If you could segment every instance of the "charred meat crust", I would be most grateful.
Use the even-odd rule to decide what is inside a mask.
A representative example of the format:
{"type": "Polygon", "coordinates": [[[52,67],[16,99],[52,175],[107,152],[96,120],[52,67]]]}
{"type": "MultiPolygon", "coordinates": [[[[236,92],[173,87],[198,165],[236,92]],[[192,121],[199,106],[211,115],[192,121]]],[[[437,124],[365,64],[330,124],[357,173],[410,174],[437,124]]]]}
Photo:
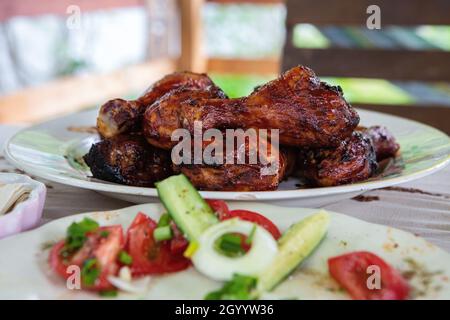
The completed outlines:
{"type": "Polygon", "coordinates": [[[376,153],[377,161],[381,161],[387,158],[395,157],[400,147],[395,138],[392,134],[386,127],[382,126],[373,126],[363,130],[362,132],[371,139],[376,153]]]}
{"type": "Polygon", "coordinates": [[[176,129],[183,128],[183,123],[180,114],[181,110],[179,106],[183,103],[193,103],[201,99],[210,98],[226,99],[227,97],[220,88],[213,85],[206,88],[193,90],[188,87],[181,87],[162,96],[149,107],[144,114],[143,119],[142,131],[148,142],[153,146],[169,150],[177,144],[177,141],[172,141],[172,134],[176,129]]]}
{"type": "MultiPolygon", "coordinates": [[[[293,166],[289,161],[294,161],[291,151],[284,148],[277,150],[272,150],[271,146],[267,145],[264,150],[270,150],[263,161],[259,158],[256,164],[237,164],[237,152],[234,152],[235,164],[226,164],[226,152],[222,156],[223,160],[221,164],[186,164],[174,165],[174,171],[178,173],[182,173],[186,175],[195,187],[201,190],[234,191],[262,191],[275,190],[286,176],[287,171],[293,166]],[[278,167],[270,160],[279,158],[278,167]],[[272,151],[276,153],[272,155],[272,151]]],[[[249,154],[249,147],[247,143],[246,154],[247,158],[249,154]]],[[[237,145],[236,150],[241,149],[237,145]]]]}
{"type": "Polygon", "coordinates": [[[155,148],[147,144],[145,139],[139,135],[129,135],[125,136],[119,136],[112,138],[103,140],[93,145],[88,153],[84,157],[85,162],[90,168],[94,178],[121,184],[146,187],[153,186],[155,182],[159,181],[168,177],[173,174],[171,166],[171,160],[169,152],[155,148]]]}
{"type": "Polygon", "coordinates": [[[314,186],[326,187],[358,182],[369,178],[375,173],[378,167],[375,151],[371,140],[366,136],[358,132],[354,132],[351,138],[344,141],[335,149],[323,149],[311,150],[304,152],[303,158],[302,175],[314,186]]]}

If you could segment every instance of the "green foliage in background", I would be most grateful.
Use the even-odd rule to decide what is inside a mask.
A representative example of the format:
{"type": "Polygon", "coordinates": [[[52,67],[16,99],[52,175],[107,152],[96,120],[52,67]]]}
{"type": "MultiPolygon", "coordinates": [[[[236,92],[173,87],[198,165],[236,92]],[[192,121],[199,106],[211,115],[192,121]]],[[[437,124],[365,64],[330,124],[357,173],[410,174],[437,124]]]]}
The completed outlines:
{"type": "Polygon", "coordinates": [[[416,33],[421,37],[425,39],[429,42],[443,50],[447,50],[450,51],[450,26],[421,26],[416,29],[416,33]]]}
{"type": "Polygon", "coordinates": [[[407,93],[398,87],[388,81],[379,79],[349,78],[324,78],[322,80],[334,85],[338,85],[342,87],[345,97],[348,101],[353,103],[390,104],[408,104],[413,103],[414,99],[407,93]]]}
{"type": "Polygon", "coordinates": [[[294,46],[302,48],[326,48],[330,46],[329,40],[322,34],[318,28],[313,25],[309,24],[297,24],[293,30],[293,39],[292,39],[294,46]]]}
{"type": "Polygon", "coordinates": [[[236,74],[210,74],[212,80],[231,98],[235,98],[245,96],[251,93],[256,86],[263,84],[271,80],[277,76],[267,76],[236,74]]]}

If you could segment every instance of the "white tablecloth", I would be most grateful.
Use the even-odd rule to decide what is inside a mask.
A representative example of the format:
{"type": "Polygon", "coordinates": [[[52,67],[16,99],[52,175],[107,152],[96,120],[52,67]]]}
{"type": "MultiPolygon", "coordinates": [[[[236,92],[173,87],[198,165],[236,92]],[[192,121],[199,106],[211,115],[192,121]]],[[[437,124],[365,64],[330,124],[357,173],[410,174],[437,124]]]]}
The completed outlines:
{"type": "MultiPolygon", "coordinates": [[[[352,199],[337,202],[324,208],[353,216],[371,222],[387,225],[408,231],[425,238],[450,252],[450,165],[446,168],[432,175],[409,183],[403,184],[396,188],[371,191],[364,194],[365,199],[372,200],[364,202],[352,199]]],[[[130,203],[106,197],[95,192],[71,187],[51,182],[42,181],[48,186],[48,194],[44,211],[44,222],[73,214],[92,211],[101,211],[117,209],[132,205],[130,203]]],[[[19,128],[10,126],[0,126],[0,147],[9,136],[19,128]]],[[[0,171],[15,172],[14,168],[8,164],[2,155],[0,155],[0,171]]]]}

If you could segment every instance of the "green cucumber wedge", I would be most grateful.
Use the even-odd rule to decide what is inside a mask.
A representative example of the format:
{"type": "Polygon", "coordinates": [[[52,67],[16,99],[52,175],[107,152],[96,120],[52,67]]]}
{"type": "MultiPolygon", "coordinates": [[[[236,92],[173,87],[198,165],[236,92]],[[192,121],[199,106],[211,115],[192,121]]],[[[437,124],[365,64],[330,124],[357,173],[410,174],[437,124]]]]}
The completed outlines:
{"type": "Polygon", "coordinates": [[[256,290],[257,294],[261,294],[272,290],[295,270],[312,252],[319,244],[327,232],[330,220],[329,215],[325,210],[316,213],[293,225],[286,231],[278,241],[278,247],[279,251],[274,261],[258,278],[258,282],[256,290]]]}
{"type": "Polygon", "coordinates": [[[190,241],[194,241],[210,226],[217,223],[219,221],[210,207],[191,183],[185,175],[180,175],[172,176],[155,184],[161,201],[176,224],[190,241]]]}

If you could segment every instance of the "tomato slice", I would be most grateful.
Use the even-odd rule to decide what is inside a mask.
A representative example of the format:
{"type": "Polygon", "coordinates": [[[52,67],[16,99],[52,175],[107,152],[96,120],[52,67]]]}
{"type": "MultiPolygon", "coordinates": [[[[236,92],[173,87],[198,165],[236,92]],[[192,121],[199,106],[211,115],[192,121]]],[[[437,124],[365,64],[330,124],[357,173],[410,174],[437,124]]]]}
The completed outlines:
{"type": "Polygon", "coordinates": [[[232,210],[223,218],[220,220],[225,220],[237,217],[243,220],[253,222],[264,228],[271,233],[276,240],[280,238],[281,234],[277,226],[270,220],[262,215],[258,213],[246,210],[232,210]]]}
{"type": "Polygon", "coordinates": [[[183,254],[184,252],[187,248],[189,244],[188,240],[184,237],[182,233],[178,228],[176,224],[172,221],[171,220],[170,226],[172,230],[173,236],[173,237],[170,241],[170,250],[172,254],[176,255],[183,254]]]}
{"type": "Polygon", "coordinates": [[[220,220],[224,220],[228,217],[229,211],[228,205],[227,205],[225,201],[222,200],[206,199],[206,201],[213,210],[219,219],[220,220]]]}
{"type": "Polygon", "coordinates": [[[68,264],[64,262],[64,260],[62,257],[62,251],[65,245],[65,240],[60,240],[62,241],[57,242],[51,249],[49,256],[49,264],[52,270],[62,277],[65,278],[69,278],[69,273],[68,275],[67,270],[68,264]]]}
{"type": "Polygon", "coordinates": [[[187,248],[189,244],[189,242],[182,236],[177,236],[179,237],[174,237],[174,238],[170,240],[170,252],[175,255],[182,255],[187,248]]]}
{"type": "Polygon", "coordinates": [[[362,300],[403,300],[408,298],[410,288],[408,284],[398,271],[384,261],[384,260],[372,253],[362,251],[360,252],[354,252],[331,258],[328,261],[329,271],[332,277],[350,294],[353,299],[362,300]],[[371,266],[378,266],[380,273],[380,288],[369,289],[368,284],[368,278],[374,275],[373,271],[367,269],[371,266]]]}
{"type": "Polygon", "coordinates": [[[109,226],[99,228],[93,232],[88,233],[86,241],[80,249],[69,257],[64,257],[63,252],[65,248],[65,240],[60,241],[52,247],[49,257],[49,263],[51,268],[62,277],[67,279],[71,274],[67,272],[67,268],[72,265],[76,265],[82,269],[85,262],[89,259],[96,259],[96,268],[99,268],[100,273],[92,285],[87,285],[82,283],[82,287],[86,289],[97,291],[109,290],[114,288],[107,278],[111,275],[117,274],[119,267],[117,260],[118,255],[124,246],[122,226],[109,226]]]}
{"type": "Polygon", "coordinates": [[[183,270],[190,266],[190,260],[185,258],[182,253],[174,254],[171,251],[170,241],[155,242],[153,235],[153,231],[157,227],[157,223],[143,213],[138,213],[127,232],[126,250],[132,257],[131,271],[133,276],[139,276],[151,274],[158,274],[174,272],[183,270]]]}

